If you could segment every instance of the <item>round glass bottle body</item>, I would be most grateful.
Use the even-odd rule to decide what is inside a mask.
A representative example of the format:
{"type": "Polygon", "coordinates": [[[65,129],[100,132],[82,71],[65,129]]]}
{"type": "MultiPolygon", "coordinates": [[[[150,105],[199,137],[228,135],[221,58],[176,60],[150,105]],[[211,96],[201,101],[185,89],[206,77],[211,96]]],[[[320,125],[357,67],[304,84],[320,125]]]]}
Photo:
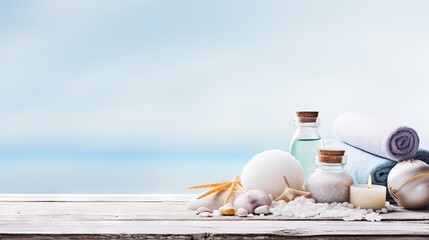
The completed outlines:
{"type": "Polygon", "coordinates": [[[346,157],[342,156],[343,160],[341,163],[325,163],[320,161],[320,156],[316,156],[316,169],[307,179],[305,187],[307,191],[311,192],[311,197],[316,200],[316,202],[328,203],[339,202],[349,202],[350,191],[350,187],[353,183],[352,177],[345,171],[343,167],[346,163],[346,157]]]}

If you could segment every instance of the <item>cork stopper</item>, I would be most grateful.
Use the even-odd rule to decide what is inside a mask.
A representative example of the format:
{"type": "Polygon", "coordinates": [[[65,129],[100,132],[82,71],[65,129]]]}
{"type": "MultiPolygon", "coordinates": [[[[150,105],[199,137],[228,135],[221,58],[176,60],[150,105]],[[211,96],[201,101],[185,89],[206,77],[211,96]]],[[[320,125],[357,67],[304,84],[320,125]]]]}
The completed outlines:
{"type": "Polygon", "coordinates": [[[344,150],[325,149],[319,149],[318,152],[319,161],[323,163],[338,164],[342,163],[345,152],[344,150]]]}
{"type": "Polygon", "coordinates": [[[317,119],[318,115],[318,112],[316,111],[297,111],[296,113],[297,117],[316,117],[317,119]]]}
{"type": "Polygon", "coordinates": [[[318,155],[335,156],[344,156],[345,152],[345,150],[341,150],[327,149],[318,149],[317,153],[318,155]]]}
{"type": "Polygon", "coordinates": [[[317,111],[297,111],[296,114],[299,121],[299,122],[304,123],[312,123],[317,121],[318,113],[317,111]]]}

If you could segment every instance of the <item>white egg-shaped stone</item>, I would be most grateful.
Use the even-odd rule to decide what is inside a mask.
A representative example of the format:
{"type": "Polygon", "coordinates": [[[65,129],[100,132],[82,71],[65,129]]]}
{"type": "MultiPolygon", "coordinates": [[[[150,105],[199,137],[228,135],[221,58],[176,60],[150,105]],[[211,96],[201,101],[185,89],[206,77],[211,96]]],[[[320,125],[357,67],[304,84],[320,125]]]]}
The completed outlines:
{"type": "Polygon", "coordinates": [[[260,189],[273,196],[275,198],[282,194],[285,189],[284,175],[287,179],[292,189],[302,190],[304,182],[304,178],[303,169],[298,160],[295,159],[290,153],[279,150],[268,150],[257,154],[245,165],[241,174],[241,180],[243,187],[247,190],[256,189],[260,189]]]}

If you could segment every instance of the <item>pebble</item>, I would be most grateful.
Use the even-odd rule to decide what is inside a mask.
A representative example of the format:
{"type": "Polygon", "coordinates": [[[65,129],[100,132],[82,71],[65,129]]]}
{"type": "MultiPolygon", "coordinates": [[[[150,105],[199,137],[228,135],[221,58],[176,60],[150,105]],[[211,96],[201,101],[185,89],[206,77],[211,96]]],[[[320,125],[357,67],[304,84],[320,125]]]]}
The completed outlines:
{"type": "Polygon", "coordinates": [[[264,214],[259,214],[260,217],[264,217],[266,215],[264,214]]]}
{"type": "Polygon", "coordinates": [[[203,212],[211,212],[211,210],[205,207],[199,207],[196,211],[196,215],[198,215],[203,212]]]}
{"type": "Polygon", "coordinates": [[[393,206],[391,205],[386,205],[386,209],[389,211],[394,211],[395,210],[393,206]]]}
{"type": "Polygon", "coordinates": [[[254,213],[257,214],[269,214],[270,212],[269,206],[267,205],[264,205],[260,206],[256,208],[255,207],[254,213]]]}
{"type": "Polygon", "coordinates": [[[221,215],[219,211],[220,210],[214,210],[213,213],[214,216],[220,216],[221,215]]]}
{"type": "Polygon", "coordinates": [[[226,216],[230,216],[234,215],[236,211],[235,209],[231,203],[228,203],[223,206],[219,208],[219,210],[220,214],[226,216]]]}
{"type": "Polygon", "coordinates": [[[201,213],[197,215],[200,217],[213,217],[213,214],[209,212],[201,212],[201,213]]]}
{"type": "Polygon", "coordinates": [[[247,210],[243,208],[239,208],[236,213],[237,213],[237,216],[242,217],[247,217],[248,215],[248,214],[247,210]]]}
{"type": "Polygon", "coordinates": [[[383,213],[388,213],[388,212],[387,208],[382,208],[381,211],[383,213]]]}

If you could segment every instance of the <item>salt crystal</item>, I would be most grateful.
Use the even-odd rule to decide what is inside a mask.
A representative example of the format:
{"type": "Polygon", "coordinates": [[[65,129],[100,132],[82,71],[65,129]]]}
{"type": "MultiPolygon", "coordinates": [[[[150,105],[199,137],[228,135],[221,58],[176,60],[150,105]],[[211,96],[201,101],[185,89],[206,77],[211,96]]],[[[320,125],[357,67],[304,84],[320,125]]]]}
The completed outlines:
{"type": "Polygon", "coordinates": [[[348,202],[344,203],[317,203],[306,198],[302,196],[288,202],[284,202],[284,204],[280,204],[276,202],[273,202],[270,212],[272,212],[274,216],[285,216],[289,217],[310,218],[335,218],[342,219],[345,221],[350,221],[366,219],[368,221],[380,221],[381,217],[371,209],[361,209],[360,207],[354,208],[354,206],[348,202]]]}

